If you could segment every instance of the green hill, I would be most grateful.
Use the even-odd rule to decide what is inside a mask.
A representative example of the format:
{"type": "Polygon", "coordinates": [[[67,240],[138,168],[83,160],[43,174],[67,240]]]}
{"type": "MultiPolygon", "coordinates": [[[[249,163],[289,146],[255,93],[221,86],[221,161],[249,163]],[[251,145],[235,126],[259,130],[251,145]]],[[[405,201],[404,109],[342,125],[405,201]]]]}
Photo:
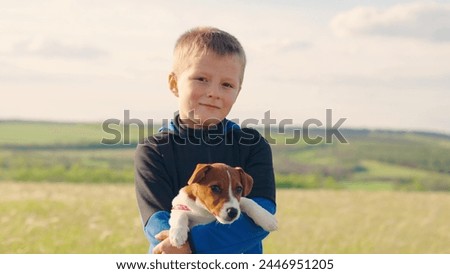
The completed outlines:
{"type": "Polygon", "coordinates": [[[346,130],[344,135],[350,143],[344,144],[335,143],[331,144],[321,143],[317,145],[286,145],[278,144],[273,146],[275,167],[279,175],[278,184],[288,187],[294,187],[315,188],[320,187],[378,189],[388,190],[394,189],[443,191],[450,191],[450,138],[446,135],[417,132],[391,131],[374,131],[346,130]]]}
{"type": "MultiPolygon", "coordinates": [[[[302,141],[295,144],[285,144],[292,131],[288,131],[284,134],[271,134],[275,141],[272,145],[278,188],[316,188],[386,190],[450,191],[450,136],[435,133],[395,131],[360,130],[347,129],[342,131],[349,143],[341,144],[336,141],[331,144],[320,143],[316,145],[310,145],[302,141]]],[[[139,139],[137,127],[130,126],[129,142],[123,136],[119,144],[102,145],[102,139],[111,140],[114,136],[103,130],[101,124],[87,123],[27,122],[19,121],[0,121],[0,181],[31,182],[81,182],[100,183],[104,182],[125,183],[133,183],[133,159],[134,149],[139,139]]],[[[113,129],[123,133],[124,126],[117,126],[113,129]]]]}

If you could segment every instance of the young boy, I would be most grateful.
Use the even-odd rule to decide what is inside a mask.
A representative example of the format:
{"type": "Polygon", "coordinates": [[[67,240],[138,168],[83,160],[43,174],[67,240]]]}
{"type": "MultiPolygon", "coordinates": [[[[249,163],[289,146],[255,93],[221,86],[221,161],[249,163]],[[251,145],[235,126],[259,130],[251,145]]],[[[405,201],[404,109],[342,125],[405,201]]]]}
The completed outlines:
{"type": "Polygon", "coordinates": [[[275,186],[271,150],[269,144],[256,130],[240,127],[226,118],[237,98],[242,85],[246,61],[244,50],[238,40],[228,33],[218,29],[206,27],[193,29],[183,34],[178,40],[175,47],[173,69],[169,76],[169,88],[179,101],[179,112],[168,126],[138,145],[135,156],[135,179],[137,198],[145,234],[150,242],[150,252],[157,253],[262,253],[262,240],[269,234],[244,214],[229,226],[214,222],[193,227],[190,232],[188,242],[180,248],[172,247],[167,237],[172,199],[178,194],[179,189],[186,185],[188,180],[198,163],[211,163],[220,162],[235,167],[240,166],[253,177],[254,183],[252,191],[248,196],[271,213],[275,214],[275,186]]]}

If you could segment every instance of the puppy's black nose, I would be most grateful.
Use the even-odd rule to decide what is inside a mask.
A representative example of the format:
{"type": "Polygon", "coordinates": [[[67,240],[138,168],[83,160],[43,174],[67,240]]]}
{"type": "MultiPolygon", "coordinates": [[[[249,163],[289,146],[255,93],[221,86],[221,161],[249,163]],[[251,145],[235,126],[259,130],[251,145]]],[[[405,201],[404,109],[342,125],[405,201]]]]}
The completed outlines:
{"type": "Polygon", "coordinates": [[[237,215],[238,214],[238,210],[236,208],[230,207],[231,208],[227,208],[226,213],[227,211],[227,214],[230,219],[234,219],[237,215]]]}

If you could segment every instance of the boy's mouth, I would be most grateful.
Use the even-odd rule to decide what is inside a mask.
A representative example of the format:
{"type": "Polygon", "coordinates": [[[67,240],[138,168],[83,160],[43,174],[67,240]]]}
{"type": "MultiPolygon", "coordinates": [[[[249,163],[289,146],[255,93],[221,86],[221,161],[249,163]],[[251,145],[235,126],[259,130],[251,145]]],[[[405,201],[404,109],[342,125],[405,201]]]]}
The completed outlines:
{"type": "Polygon", "coordinates": [[[211,108],[220,109],[220,107],[213,105],[201,103],[199,103],[199,105],[204,106],[211,108]]]}

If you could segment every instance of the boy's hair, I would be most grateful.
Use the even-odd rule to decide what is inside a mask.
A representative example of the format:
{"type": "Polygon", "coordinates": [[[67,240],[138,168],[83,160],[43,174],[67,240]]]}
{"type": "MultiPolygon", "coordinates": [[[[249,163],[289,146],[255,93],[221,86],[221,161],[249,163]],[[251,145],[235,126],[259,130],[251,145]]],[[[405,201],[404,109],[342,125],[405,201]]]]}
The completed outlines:
{"type": "Polygon", "coordinates": [[[232,55],[235,54],[240,60],[242,64],[241,84],[242,84],[244,72],[246,64],[246,58],[244,50],[239,41],[232,35],[222,30],[211,27],[196,27],[186,32],[180,36],[175,45],[174,51],[173,70],[176,73],[181,73],[187,66],[189,62],[189,58],[206,54],[210,52],[214,53],[220,56],[232,55]]]}

